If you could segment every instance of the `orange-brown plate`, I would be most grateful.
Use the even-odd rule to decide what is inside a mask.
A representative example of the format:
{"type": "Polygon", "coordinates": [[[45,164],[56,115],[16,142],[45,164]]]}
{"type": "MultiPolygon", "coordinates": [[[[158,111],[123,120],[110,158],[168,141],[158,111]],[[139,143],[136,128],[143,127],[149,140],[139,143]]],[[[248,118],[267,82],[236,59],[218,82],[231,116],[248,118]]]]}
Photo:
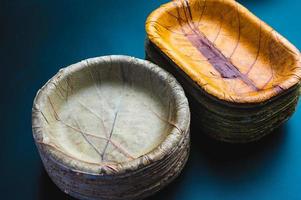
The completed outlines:
{"type": "Polygon", "coordinates": [[[146,24],[146,30],[150,41],[154,44],[179,67],[194,81],[208,93],[216,97],[221,100],[238,103],[260,103],[280,94],[285,90],[289,89],[299,83],[301,75],[300,54],[298,50],[283,37],[241,5],[233,0],[176,0],[162,6],[153,12],[148,18],[146,24]]]}

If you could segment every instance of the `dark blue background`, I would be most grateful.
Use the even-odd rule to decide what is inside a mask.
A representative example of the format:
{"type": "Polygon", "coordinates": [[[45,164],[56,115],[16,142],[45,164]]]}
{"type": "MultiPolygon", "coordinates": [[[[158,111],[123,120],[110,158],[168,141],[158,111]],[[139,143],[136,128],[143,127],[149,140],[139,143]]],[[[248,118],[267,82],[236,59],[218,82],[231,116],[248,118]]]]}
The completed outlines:
{"type": "MultiPolygon", "coordinates": [[[[70,198],[58,190],[56,186],[52,183],[43,169],[41,162],[32,138],[31,127],[31,108],[34,95],[39,88],[62,67],[89,57],[112,54],[125,54],[144,58],[144,40],[145,36],[144,23],[148,14],[162,3],[167,1],[159,0],[108,0],[98,1],[94,0],[84,1],[74,0],[70,1],[52,0],[28,0],[20,1],[16,0],[6,1],[0,0],[0,64],[1,68],[0,87],[0,106],[1,110],[0,121],[0,199],[65,199],[70,198]]],[[[189,161],[180,177],[170,185],[150,199],[169,199],[180,200],[185,199],[192,200],[196,199],[213,200],[217,199],[228,200],[301,199],[301,106],[292,118],[272,135],[259,142],[247,145],[231,145],[221,144],[205,137],[202,133],[197,130],[197,122],[192,122],[192,149],[189,161]]],[[[301,48],[301,39],[300,0],[241,0],[240,2],[294,43],[297,47],[301,48]]]]}

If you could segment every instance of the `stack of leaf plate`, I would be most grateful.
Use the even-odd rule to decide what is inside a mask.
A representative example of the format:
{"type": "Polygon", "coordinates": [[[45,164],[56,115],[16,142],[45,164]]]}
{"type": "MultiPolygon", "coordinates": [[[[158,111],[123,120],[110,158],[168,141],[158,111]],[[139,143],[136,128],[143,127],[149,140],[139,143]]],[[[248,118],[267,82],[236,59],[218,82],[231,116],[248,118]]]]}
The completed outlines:
{"type": "Polygon", "coordinates": [[[146,23],[147,38],[146,43],[146,58],[152,61],[173,74],[183,86],[189,98],[192,114],[198,121],[205,133],[219,140],[236,143],[242,143],[257,140],[266,135],[283,123],[291,116],[295,109],[299,96],[298,92],[300,83],[301,69],[299,51],[284,38],[238,3],[231,0],[222,1],[218,0],[178,0],[163,5],[149,16],[146,23]]]}
{"type": "Polygon", "coordinates": [[[126,56],[106,56],[84,60],[61,70],[40,89],[34,101],[32,116],[33,135],[42,160],[47,172],[56,185],[63,191],[79,199],[109,199],[113,200],[124,199],[141,199],[153,194],[165,186],[178,176],[185,164],[188,158],[190,142],[189,130],[190,122],[190,113],[187,99],[182,88],[173,76],[150,62],[126,56]]]}

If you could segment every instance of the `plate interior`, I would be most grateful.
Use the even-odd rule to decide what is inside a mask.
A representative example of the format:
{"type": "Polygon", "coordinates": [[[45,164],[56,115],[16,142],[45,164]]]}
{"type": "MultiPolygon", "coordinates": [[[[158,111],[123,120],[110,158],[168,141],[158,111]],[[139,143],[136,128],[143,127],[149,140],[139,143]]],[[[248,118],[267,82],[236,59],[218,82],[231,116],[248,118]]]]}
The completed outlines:
{"type": "Polygon", "coordinates": [[[74,72],[52,84],[53,90],[46,98],[46,105],[41,110],[46,122],[46,135],[43,142],[53,146],[65,154],[76,159],[92,163],[101,163],[105,162],[120,163],[135,159],[151,151],[159,145],[165,138],[171,130],[171,123],[174,111],[173,102],[169,87],[153,73],[134,65],[129,65],[117,63],[105,64],[90,64],[86,67],[74,72]]]}

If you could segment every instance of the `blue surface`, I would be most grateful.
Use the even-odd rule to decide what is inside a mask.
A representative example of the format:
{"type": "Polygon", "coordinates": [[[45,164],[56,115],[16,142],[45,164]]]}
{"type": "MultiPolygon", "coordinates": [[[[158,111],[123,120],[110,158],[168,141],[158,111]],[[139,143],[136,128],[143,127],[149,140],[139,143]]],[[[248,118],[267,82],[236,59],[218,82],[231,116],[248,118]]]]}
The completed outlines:
{"type": "MultiPolygon", "coordinates": [[[[1,124],[0,155],[0,199],[64,199],[71,198],[61,193],[50,180],[44,170],[32,139],[31,126],[31,109],[33,97],[39,88],[62,67],[89,57],[112,54],[125,54],[144,58],[144,40],[145,36],[144,23],[148,14],[162,3],[167,1],[134,0],[96,1],[27,0],[21,1],[14,0],[8,1],[1,0],[0,5],[0,62],[1,70],[0,89],[1,93],[0,104],[1,111],[0,120],[1,124]]],[[[182,174],[169,186],[150,199],[193,200],[197,199],[210,200],[264,200],[269,199],[280,200],[284,199],[301,200],[301,108],[299,104],[298,110],[290,120],[272,135],[257,143],[242,146],[221,144],[207,138],[195,129],[197,122],[192,123],[192,147],[190,159],[182,174]]],[[[300,35],[301,31],[300,9],[301,2],[297,0],[241,0],[240,2],[286,37],[300,49],[301,45],[300,35]]]]}

